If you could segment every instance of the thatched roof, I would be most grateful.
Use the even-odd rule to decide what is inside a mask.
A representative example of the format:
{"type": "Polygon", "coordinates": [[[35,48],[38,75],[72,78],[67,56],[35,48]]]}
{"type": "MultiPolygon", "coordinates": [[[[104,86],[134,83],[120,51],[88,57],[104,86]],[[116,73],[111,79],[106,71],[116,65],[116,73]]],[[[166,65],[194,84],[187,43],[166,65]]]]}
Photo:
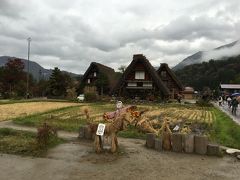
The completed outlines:
{"type": "Polygon", "coordinates": [[[102,64],[96,62],[92,62],[85,73],[84,74],[82,78],[82,81],[85,81],[88,75],[92,68],[96,67],[98,71],[98,72],[102,73],[107,76],[109,81],[109,86],[111,90],[115,85],[116,79],[116,77],[114,69],[111,68],[102,64]]]}
{"type": "Polygon", "coordinates": [[[167,72],[172,78],[175,82],[179,88],[179,89],[184,90],[184,87],[175,74],[169,67],[168,64],[164,63],[161,63],[161,64],[158,70],[157,71],[158,75],[159,74],[163,71],[167,71],[167,72]]]}
{"type": "Polygon", "coordinates": [[[136,64],[139,63],[143,64],[146,69],[151,76],[154,84],[155,84],[158,89],[162,91],[163,95],[168,96],[170,94],[169,90],[164,84],[158,75],[154,68],[146,58],[146,57],[141,54],[137,54],[133,56],[133,60],[122,75],[122,76],[117,83],[114,89],[113,88],[113,92],[115,92],[119,90],[125,82],[125,78],[133,71],[134,71],[136,64]]]}

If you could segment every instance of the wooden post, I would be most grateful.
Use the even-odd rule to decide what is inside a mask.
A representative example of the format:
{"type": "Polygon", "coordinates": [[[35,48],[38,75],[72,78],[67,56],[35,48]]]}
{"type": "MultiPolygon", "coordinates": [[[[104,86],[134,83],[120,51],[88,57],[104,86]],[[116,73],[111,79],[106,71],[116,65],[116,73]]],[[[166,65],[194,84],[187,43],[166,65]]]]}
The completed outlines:
{"type": "Polygon", "coordinates": [[[193,153],[194,151],[194,135],[192,134],[188,135],[186,135],[183,137],[184,141],[183,139],[184,143],[184,152],[189,153],[193,153]]]}
{"type": "Polygon", "coordinates": [[[160,139],[156,138],[155,141],[155,147],[154,145],[155,150],[160,151],[162,151],[162,139],[160,139]]]}
{"type": "Polygon", "coordinates": [[[182,152],[183,150],[182,135],[183,134],[177,133],[173,133],[171,137],[172,145],[172,150],[175,152],[182,152]]]}
{"type": "Polygon", "coordinates": [[[198,155],[199,154],[203,155],[207,153],[208,138],[206,136],[202,136],[196,135],[194,139],[194,145],[195,151],[198,155]]]}
{"type": "Polygon", "coordinates": [[[146,146],[149,148],[154,148],[155,144],[155,139],[156,135],[153,133],[147,133],[146,136],[146,146]]]}

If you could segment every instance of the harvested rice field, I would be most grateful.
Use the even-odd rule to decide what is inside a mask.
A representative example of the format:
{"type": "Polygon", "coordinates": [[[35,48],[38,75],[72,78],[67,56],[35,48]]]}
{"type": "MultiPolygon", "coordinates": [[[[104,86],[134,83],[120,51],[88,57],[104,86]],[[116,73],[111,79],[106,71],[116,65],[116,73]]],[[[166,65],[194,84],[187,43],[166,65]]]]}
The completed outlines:
{"type": "MultiPolygon", "coordinates": [[[[198,131],[198,133],[204,133],[206,127],[210,127],[215,119],[215,115],[211,108],[205,108],[192,105],[187,106],[183,105],[179,105],[175,106],[171,105],[155,105],[151,106],[137,106],[137,111],[146,110],[146,111],[143,115],[144,118],[150,126],[159,131],[164,120],[167,119],[170,125],[170,128],[173,129],[176,125],[180,126],[180,131],[183,133],[190,133],[193,131],[198,131]]],[[[93,103],[91,104],[83,104],[80,106],[68,108],[62,110],[56,111],[20,118],[15,119],[14,122],[21,125],[35,126],[39,126],[41,123],[46,122],[55,127],[61,130],[74,131],[78,131],[79,127],[87,123],[87,121],[84,113],[84,109],[88,108],[90,112],[90,117],[91,121],[98,122],[104,122],[103,117],[103,113],[116,110],[114,104],[93,103]]]]}
{"type": "Polygon", "coordinates": [[[2,121],[12,119],[18,117],[22,117],[38,113],[42,113],[48,111],[56,109],[67,107],[80,105],[78,103],[60,102],[25,102],[23,103],[5,104],[0,105],[0,121],[2,121]]]}

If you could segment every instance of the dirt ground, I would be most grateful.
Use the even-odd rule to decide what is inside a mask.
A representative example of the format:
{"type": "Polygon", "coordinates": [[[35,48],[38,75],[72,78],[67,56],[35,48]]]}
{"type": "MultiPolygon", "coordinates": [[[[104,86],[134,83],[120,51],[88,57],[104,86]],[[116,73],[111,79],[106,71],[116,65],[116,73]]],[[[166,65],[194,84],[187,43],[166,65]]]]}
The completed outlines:
{"type": "Polygon", "coordinates": [[[70,106],[75,106],[80,104],[75,103],[63,102],[25,102],[27,103],[22,103],[6,104],[0,105],[0,121],[11,119],[17,117],[19,117],[37,113],[39,113],[55,109],[57,109],[70,106]]]}
{"type": "Polygon", "coordinates": [[[229,180],[239,180],[240,174],[240,161],[239,161],[232,157],[226,156],[222,158],[217,157],[199,156],[199,155],[175,153],[171,152],[158,152],[144,148],[144,141],[140,140],[126,139],[121,138],[119,140],[121,147],[120,153],[114,154],[105,153],[98,155],[93,152],[92,147],[92,143],[84,141],[77,141],[61,145],[49,151],[49,152],[46,158],[36,158],[15,156],[13,155],[0,154],[0,179],[8,180],[38,180],[42,179],[47,180],[74,180],[85,179],[89,180],[96,179],[125,179],[137,179],[135,180],[147,179],[151,180],[158,179],[179,180],[183,179],[196,180],[216,179],[229,180]]]}

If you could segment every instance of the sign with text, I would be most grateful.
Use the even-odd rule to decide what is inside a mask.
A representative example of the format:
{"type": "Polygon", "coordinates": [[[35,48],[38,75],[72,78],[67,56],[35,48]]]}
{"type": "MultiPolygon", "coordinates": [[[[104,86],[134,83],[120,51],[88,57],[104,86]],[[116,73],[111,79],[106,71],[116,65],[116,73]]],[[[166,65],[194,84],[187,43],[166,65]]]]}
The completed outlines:
{"type": "Polygon", "coordinates": [[[96,133],[96,135],[103,136],[104,134],[105,128],[105,124],[99,123],[98,126],[96,133]]]}

